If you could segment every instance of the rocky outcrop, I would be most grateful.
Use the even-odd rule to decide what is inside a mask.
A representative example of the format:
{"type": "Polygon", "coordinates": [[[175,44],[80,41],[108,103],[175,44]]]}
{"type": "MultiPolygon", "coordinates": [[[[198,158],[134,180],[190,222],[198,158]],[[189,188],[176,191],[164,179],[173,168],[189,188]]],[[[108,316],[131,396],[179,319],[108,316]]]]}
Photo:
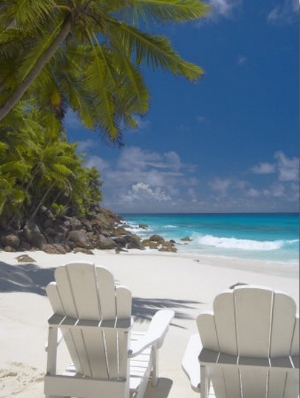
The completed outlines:
{"type": "Polygon", "coordinates": [[[143,246],[148,247],[151,249],[157,249],[158,251],[171,252],[177,252],[177,249],[173,240],[167,241],[161,236],[159,235],[153,235],[148,239],[146,239],[142,241],[143,246]]]}
{"type": "MultiPolygon", "coordinates": [[[[81,218],[65,216],[55,219],[50,211],[40,211],[37,215],[34,220],[28,220],[22,229],[18,230],[0,231],[0,249],[10,252],[37,250],[42,250],[50,254],[65,254],[72,251],[93,254],[93,249],[106,250],[114,249],[118,253],[125,250],[134,249],[145,250],[146,247],[163,251],[176,252],[175,242],[166,242],[162,236],[154,235],[142,242],[138,236],[126,230],[126,226],[120,216],[107,209],[99,207],[95,207],[87,217],[81,218]]],[[[147,225],[143,225],[143,229],[147,229],[147,225]]]]}

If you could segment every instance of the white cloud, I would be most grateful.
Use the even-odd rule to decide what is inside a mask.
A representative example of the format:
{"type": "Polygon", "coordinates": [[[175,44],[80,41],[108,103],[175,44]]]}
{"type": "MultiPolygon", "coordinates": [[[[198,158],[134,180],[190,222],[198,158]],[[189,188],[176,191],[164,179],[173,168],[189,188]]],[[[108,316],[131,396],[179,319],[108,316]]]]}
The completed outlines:
{"type": "Polygon", "coordinates": [[[196,118],[198,123],[201,124],[208,123],[208,122],[205,116],[199,115],[201,116],[197,116],[197,118],[196,118]]]}
{"type": "Polygon", "coordinates": [[[241,55],[239,57],[238,55],[237,62],[238,66],[242,66],[241,67],[246,65],[247,63],[247,58],[245,56],[241,55]]]}
{"type": "Polygon", "coordinates": [[[76,112],[73,111],[69,108],[65,116],[64,121],[64,125],[68,126],[67,127],[67,129],[76,128],[74,129],[83,128],[83,126],[79,117],[76,112]]]}
{"type": "Polygon", "coordinates": [[[149,120],[145,119],[140,116],[137,115],[135,116],[134,117],[135,122],[136,120],[137,126],[136,128],[128,129],[127,132],[130,133],[139,133],[144,131],[148,131],[150,127],[151,123],[149,120]]]}
{"type": "Polygon", "coordinates": [[[154,188],[149,185],[142,182],[138,182],[132,186],[124,197],[124,200],[128,202],[134,202],[136,201],[141,202],[145,204],[145,202],[156,201],[161,202],[170,201],[171,197],[164,192],[160,187],[156,187],[154,188]]]}
{"type": "Polygon", "coordinates": [[[170,152],[168,152],[164,153],[164,159],[166,160],[168,167],[172,169],[177,171],[181,169],[182,168],[182,164],[179,156],[176,152],[172,151],[170,152]]]}
{"type": "Polygon", "coordinates": [[[149,152],[144,152],[141,148],[135,147],[125,147],[121,152],[121,154],[118,163],[119,168],[126,170],[142,170],[146,168],[147,164],[147,160],[151,159],[153,161],[154,159],[154,161],[158,159],[158,155],[157,154],[153,154],[153,155],[149,152]]]}
{"type": "Polygon", "coordinates": [[[227,211],[296,211],[299,197],[298,184],[298,166],[299,162],[297,158],[289,157],[280,151],[274,154],[273,162],[267,161],[258,163],[250,169],[253,175],[249,175],[246,170],[237,170],[229,176],[220,173],[211,176],[210,180],[195,167],[184,163],[177,152],[173,151],[166,152],[148,151],[138,147],[124,147],[118,154],[118,159],[111,163],[98,156],[88,158],[88,166],[95,166],[101,171],[101,178],[104,182],[103,186],[104,206],[121,213],[132,212],[169,212],[227,211]],[[243,175],[243,180],[239,177],[243,175]]]}
{"type": "Polygon", "coordinates": [[[214,180],[209,183],[209,187],[210,186],[212,190],[219,192],[222,196],[225,196],[227,193],[228,188],[231,186],[232,182],[228,179],[215,178],[214,180]]]}
{"type": "Polygon", "coordinates": [[[107,161],[98,156],[90,156],[87,162],[86,163],[86,167],[90,168],[93,167],[97,168],[100,172],[109,168],[109,165],[107,161]]]}
{"type": "Polygon", "coordinates": [[[178,171],[183,167],[179,156],[176,152],[172,151],[161,154],[157,152],[145,151],[138,147],[129,147],[123,149],[120,157],[118,163],[118,165],[121,169],[138,171],[136,170],[144,170],[150,167],[157,169],[166,169],[178,171]]]}
{"type": "Polygon", "coordinates": [[[260,196],[261,194],[259,190],[252,188],[251,187],[248,191],[248,196],[254,198],[256,198],[260,196]]]}
{"type": "Polygon", "coordinates": [[[299,159],[294,157],[295,158],[289,158],[282,152],[280,151],[274,154],[276,155],[274,156],[278,163],[277,168],[278,166],[279,180],[280,181],[291,181],[295,182],[299,180],[299,159]]]}
{"type": "Polygon", "coordinates": [[[297,14],[298,16],[299,5],[299,1],[297,0],[286,0],[280,4],[278,4],[268,13],[267,17],[267,21],[271,24],[279,25],[283,25],[291,23],[296,20],[297,14]]]}
{"type": "Polygon", "coordinates": [[[87,150],[92,148],[96,146],[98,143],[91,139],[88,139],[84,141],[79,141],[77,147],[77,151],[80,153],[87,151],[87,150]]]}
{"type": "Polygon", "coordinates": [[[263,163],[263,162],[256,165],[250,169],[256,174],[271,174],[275,172],[275,165],[271,163],[263,163]]]}
{"type": "Polygon", "coordinates": [[[208,4],[210,5],[211,9],[211,11],[210,18],[214,19],[218,19],[220,17],[224,17],[226,18],[231,17],[235,9],[241,5],[242,1],[243,0],[209,0],[208,4]]]}

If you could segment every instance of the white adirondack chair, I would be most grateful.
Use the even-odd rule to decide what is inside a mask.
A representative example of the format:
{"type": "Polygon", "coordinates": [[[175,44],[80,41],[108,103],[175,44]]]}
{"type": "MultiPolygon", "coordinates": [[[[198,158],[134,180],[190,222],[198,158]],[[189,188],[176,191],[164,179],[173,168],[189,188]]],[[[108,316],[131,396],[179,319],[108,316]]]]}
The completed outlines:
{"type": "Polygon", "coordinates": [[[47,350],[47,370],[44,381],[44,390],[46,397],[116,398],[143,397],[149,378],[156,384],[158,375],[158,350],[162,344],[170,323],[175,313],[169,310],[160,310],[153,317],[147,332],[143,334],[131,332],[132,326],[131,308],[132,304],[131,292],[125,287],[115,285],[113,276],[108,269],[89,263],[72,263],[55,269],[55,282],[51,282],[46,288],[54,313],[49,320],[49,330],[47,350]],[[64,339],[73,364],[62,373],[58,374],[57,367],[59,342],[64,339]]]}
{"type": "Polygon", "coordinates": [[[199,334],[191,336],[182,361],[182,367],[189,377],[193,390],[201,392],[201,398],[205,398],[211,396],[219,398],[295,398],[299,396],[299,318],[296,314],[296,305],[293,299],[284,293],[266,288],[248,285],[225,291],[215,298],[212,312],[200,314],[197,319],[199,334]]]}

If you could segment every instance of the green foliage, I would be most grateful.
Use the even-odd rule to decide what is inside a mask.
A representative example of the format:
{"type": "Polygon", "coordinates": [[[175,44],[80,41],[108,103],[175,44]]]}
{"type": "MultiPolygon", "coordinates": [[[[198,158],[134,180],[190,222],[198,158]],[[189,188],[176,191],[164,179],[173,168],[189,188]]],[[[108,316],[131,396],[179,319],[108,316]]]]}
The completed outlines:
{"type": "Polygon", "coordinates": [[[95,130],[108,141],[122,145],[122,128],[137,126],[134,115],[148,112],[150,95],[141,72],[141,66],[164,70],[192,81],[199,79],[204,74],[200,67],[184,60],[173,48],[167,37],[153,34],[152,30],[157,24],[189,22],[205,16],[209,7],[198,0],[0,0],[0,226],[21,225],[26,219],[35,217],[42,204],[56,215],[67,214],[84,215],[102,199],[100,175],[96,169],[85,169],[82,159],[76,153],[76,145],[67,143],[62,126],[62,121],[68,107],[76,112],[86,127],[95,130]]]}
{"type": "Polygon", "coordinates": [[[0,151],[1,155],[0,174],[0,224],[3,228],[13,224],[21,225],[29,218],[35,217],[41,205],[52,211],[56,217],[66,214],[85,215],[90,211],[91,207],[98,204],[101,200],[101,184],[99,172],[95,168],[89,169],[84,166],[84,160],[76,152],[76,144],[69,144],[66,140],[61,123],[48,123],[50,119],[45,113],[26,103],[20,103],[12,111],[9,116],[0,122],[0,151]]]}
{"type": "Polygon", "coordinates": [[[69,0],[1,0],[0,12],[0,121],[21,98],[34,98],[37,105],[44,109],[51,109],[58,117],[63,118],[67,106],[73,109],[88,128],[97,130],[103,137],[117,143],[122,143],[122,128],[134,126],[134,114],[144,114],[148,111],[150,95],[139,66],[145,65],[155,69],[159,68],[194,81],[200,78],[203,73],[202,69],[196,65],[186,61],[175,51],[167,37],[153,34],[152,31],[157,24],[189,22],[205,16],[209,7],[199,0],[69,0]]]}

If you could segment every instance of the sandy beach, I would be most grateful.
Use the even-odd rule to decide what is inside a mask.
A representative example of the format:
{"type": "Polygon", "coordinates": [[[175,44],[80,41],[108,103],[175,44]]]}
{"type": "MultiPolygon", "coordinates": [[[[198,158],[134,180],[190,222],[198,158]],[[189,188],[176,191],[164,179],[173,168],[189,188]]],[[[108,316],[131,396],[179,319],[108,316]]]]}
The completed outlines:
{"type": "Polygon", "coordinates": [[[43,252],[13,253],[0,252],[0,397],[43,398],[43,377],[46,365],[46,353],[44,349],[47,338],[47,319],[53,314],[45,292],[45,287],[53,278],[54,269],[58,266],[73,261],[86,261],[105,266],[113,272],[116,281],[131,288],[133,296],[133,314],[136,318],[136,327],[140,329],[147,328],[148,321],[156,310],[163,307],[174,309],[176,314],[168,333],[160,355],[160,380],[157,388],[148,387],[145,398],[187,398],[198,397],[191,389],[188,380],[181,368],[181,360],[188,341],[191,334],[196,332],[195,318],[202,311],[211,309],[214,296],[238,282],[266,286],[286,292],[295,299],[299,310],[299,275],[296,269],[288,270],[284,273],[275,266],[243,261],[230,261],[216,260],[194,256],[164,253],[124,252],[117,254],[113,251],[94,251],[94,255],[77,254],[57,255],[50,255],[43,252]],[[18,262],[17,257],[22,254],[28,254],[35,262],[18,262]]]}

